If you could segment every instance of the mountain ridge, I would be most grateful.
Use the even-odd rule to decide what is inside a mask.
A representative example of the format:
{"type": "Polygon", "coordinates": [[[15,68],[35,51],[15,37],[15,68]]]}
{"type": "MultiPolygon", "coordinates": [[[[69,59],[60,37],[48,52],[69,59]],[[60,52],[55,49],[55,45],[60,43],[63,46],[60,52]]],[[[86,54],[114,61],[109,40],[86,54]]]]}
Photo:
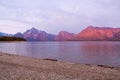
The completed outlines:
{"type": "Polygon", "coordinates": [[[107,41],[111,40],[110,41],[116,40],[120,40],[120,39],[116,38],[118,37],[114,35],[118,35],[120,31],[120,28],[116,28],[104,27],[92,27],[88,26],[87,28],[83,30],[79,33],[76,35],[76,39],[81,40],[101,40],[99,41],[105,40],[109,40],[107,41]]]}
{"type": "MultiPolygon", "coordinates": [[[[44,31],[39,30],[34,27],[31,27],[33,28],[27,30],[24,32],[23,33],[19,32],[11,36],[13,36],[23,38],[24,38],[28,41],[120,41],[120,28],[103,27],[99,27],[89,26],[77,34],[72,33],[65,31],[61,31],[56,35],[48,33],[44,31]]],[[[0,36],[7,36],[10,34],[5,33],[1,33],[0,31],[0,36]]]]}
{"type": "Polygon", "coordinates": [[[44,31],[41,31],[33,27],[32,28],[27,30],[23,33],[18,33],[13,36],[17,37],[21,37],[24,38],[28,41],[52,41],[54,39],[54,35],[52,34],[50,34],[44,31]]]}

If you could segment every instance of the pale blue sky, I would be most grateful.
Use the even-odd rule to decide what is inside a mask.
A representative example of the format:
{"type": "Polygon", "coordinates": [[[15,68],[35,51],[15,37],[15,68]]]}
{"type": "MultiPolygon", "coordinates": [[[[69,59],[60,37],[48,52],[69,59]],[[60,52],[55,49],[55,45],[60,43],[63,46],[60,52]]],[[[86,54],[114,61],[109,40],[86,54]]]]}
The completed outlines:
{"type": "Polygon", "coordinates": [[[107,27],[120,27],[120,0],[0,0],[0,32],[14,33],[18,32],[22,32],[29,28],[34,27],[38,28],[39,30],[43,30],[48,32],[51,33],[57,34],[59,31],[63,30],[75,33],[78,33],[83,29],[90,25],[96,26],[107,27]]]}

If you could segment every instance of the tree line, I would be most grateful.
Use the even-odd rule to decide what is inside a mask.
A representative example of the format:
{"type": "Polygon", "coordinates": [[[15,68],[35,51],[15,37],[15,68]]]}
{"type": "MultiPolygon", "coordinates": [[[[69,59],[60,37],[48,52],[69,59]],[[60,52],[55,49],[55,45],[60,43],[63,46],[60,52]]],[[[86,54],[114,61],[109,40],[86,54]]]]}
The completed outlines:
{"type": "Polygon", "coordinates": [[[15,37],[11,36],[13,37],[9,36],[0,36],[0,41],[27,41],[23,38],[15,37]]]}

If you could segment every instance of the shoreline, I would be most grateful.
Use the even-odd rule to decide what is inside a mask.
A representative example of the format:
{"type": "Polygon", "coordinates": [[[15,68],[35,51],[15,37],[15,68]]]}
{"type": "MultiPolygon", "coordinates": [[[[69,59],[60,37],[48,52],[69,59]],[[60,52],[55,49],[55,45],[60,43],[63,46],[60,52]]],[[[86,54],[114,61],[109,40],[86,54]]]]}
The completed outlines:
{"type": "Polygon", "coordinates": [[[41,59],[28,57],[15,55],[13,54],[1,53],[0,51],[0,80],[18,80],[16,79],[23,80],[56,80],[120,80],[120,67],[115,67],[103,65],[99,65],[83,64],[79,64],[75,63],[65,62],[49,59],[41,59]]]}
{"type": "Polygon", "coordinates": [[[80,64],[92,66],[92,65],[101,67],[112,68],[116,68],[120,67],[120,66],[117,66],[113,65],[115,66],[109,65],[99,64],[95,64],[83,63],[79,63],[66,61],[61,61],[55,58],[39,58],[28,56],[21,55],[17,54],[11,54],[3,52],[0,52],[0,55],[5,55],[3,54],[11,56],[17,56],[26,57],[30,58],[43,60],[54,61],[66,63],[76,64],[80,64]]]}

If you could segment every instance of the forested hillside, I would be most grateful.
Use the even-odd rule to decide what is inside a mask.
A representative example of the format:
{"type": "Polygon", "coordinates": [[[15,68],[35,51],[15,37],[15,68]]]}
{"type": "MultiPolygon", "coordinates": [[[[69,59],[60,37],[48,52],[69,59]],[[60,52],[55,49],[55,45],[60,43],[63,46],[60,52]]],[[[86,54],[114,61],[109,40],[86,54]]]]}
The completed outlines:
{"type": "Polygon", "coordinates": [[[0,36],[0,41],[27,41],[23,38],[16,37],[4,36],[0,36]]]}

